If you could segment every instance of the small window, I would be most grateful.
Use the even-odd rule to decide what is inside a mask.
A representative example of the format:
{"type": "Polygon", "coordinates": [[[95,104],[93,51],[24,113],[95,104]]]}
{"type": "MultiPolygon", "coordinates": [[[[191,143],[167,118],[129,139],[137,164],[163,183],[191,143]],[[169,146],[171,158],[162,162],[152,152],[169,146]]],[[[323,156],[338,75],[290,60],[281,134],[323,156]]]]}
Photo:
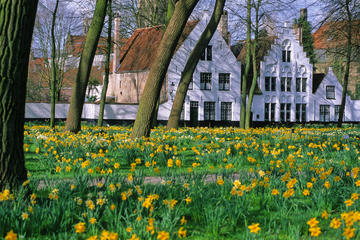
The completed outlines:
{"type": "Polygon", "coordinates": [[[200,60],[205,61],[205,60],[210,61],[212,61],[212,46],[210,45],[208,45],[204,50],[202,53],[201,58],[200,56],[200,60]]]}
{"type": "Polygon", "coordinates": [[[275,112],[276,104],[274,103],[265,103],[264,114],[264,120],[267,121],[275,121],[275,112]]]}
{"type": "Polygon", "coordinates": [[[230,102],[221,102],[221,120],[224,121],[231,121],[232,119],[232,103],[230,102]]]}
{"type": "Polygon", "coordinates": [[[291,104],[289,103],[281,103],[280,106],[280,121],[283,122],[288,122],[290,121],[291,113],[291,104]]]}
{"type": "Polygon", "coordinates": [[[265,91],[276,91],[276,77],[265,77],[265,91]]]}
{"type": "Polygon", "coordinates": [[[306,122],[306,104],[296,104],[296,114],[295,118],[297,122],[306,122]]]}
{"type": "Polygon", "coordinates": [[[229,91],[230,89],[230,73],[219,73],[219,90],[224,91],[229,91]]]}
{"type": "Polygon", "coordinates": [[[307,78],[296,78],[296,92],[306,92],[307,82],[307,78]]]}
{"type": "Polygon", "coordinates": [[[335,86],[326,86],[326,99],[335,99],[335,86]]]}
{"type": "Polygon", "coordinates": [[[200,89],[203,90],[211,90],[211,84],[212,74],[210,73],[200,73],[200,89]]]}
{"type": "Polygon", "coordinates": [[[207,61],[212,61],[212,46],[210,45],[208,46],[207,47],[207,61]]]}
{"type": "Polygon", "coordinates": [[[204,118],[205,122],[207,120],[215,120],[215,102],[204,102],[204,118]]]}
{"type": "Polygon", "coordinates": [[[283,50],[282,53],[282,62],[290,62],[291,58],[290,60],[291,56],[291,51],[287,50],[283,50]]]}
{"type": "Polygon", "coordinates": [[[284,92],[286,91],[289,92],[291,91],[291,78],[289,77],[281,77],[281,91],[284,92]]]}
{"type": "Polygon", "coordinates": [[[320,105],[320,121],[322,122],[326,122],[330,121],[330,105],[320,105]]]}

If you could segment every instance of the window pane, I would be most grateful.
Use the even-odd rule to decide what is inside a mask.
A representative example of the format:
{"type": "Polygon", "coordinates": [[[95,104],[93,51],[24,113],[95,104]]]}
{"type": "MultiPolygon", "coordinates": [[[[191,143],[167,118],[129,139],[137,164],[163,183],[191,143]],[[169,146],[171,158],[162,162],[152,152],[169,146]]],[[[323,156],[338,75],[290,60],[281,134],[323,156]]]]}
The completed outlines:
{"type": "Polygon", "coordinates": [[[306,85],[307,79],[306,78],[302,78],[302,92],[306,92],[306,85]]]}
{"type": "Polygon", "coordinates": [[[282,62],[286,62],[286,52],[284,49],[282,52],[282,62]]]}
{"type": "Polygon", "coordinates": [[[230,74],[228,73],[219,73],[219,90],[230,90],[230,74]]]}
{"type": "Polygon", "coordinates": [[[207,47],[207,59],[208,61],[212,61],[212,46],[210,45],[208,46],[207,47]]]}
{"type": "Polygon", "coordinates": [[[302,122],[306,122],[306,104],[302,104],[302,113],[301,120],[302,122]]]}
{"type": "Polygon", "coordinates": [[[232,119],[232,111],[231,106],[232,108],[232,103],[230,102],[221,102],[221,120],[226,121],[231,121],[232,119]]]}
{"type": "Polygon", "coordinates": [[[287,51],[287,62],[290,62],[291,51],[287,51]]]}
{"type": "Polygon", "coordinates": [[[288,77],[287,80],[286,86],[287,85],[286,87],[288,92],[292,91],[291,90],[291,82],[292,78],[288,77]]]}
{"type": "Polygon", "coordinates": [[[212,77],[211,73],[200,73],[200,89],[203,90],[211,90],[211,75],[212,77]]]}
{"type": "Polygon", "coordinates": [[[283,122],[285,121],[285,105],[286,104],[282,103],[280,105],[280,121],[283,122]]]}
{"type": "Polygon", "coordinates": [[[296,92],[300,92],[300,88],[301,80],[300,78],[296,78],[296,92]]]}
{"type": "Polygon", "coordinates": [[[272,77],[271,80],[271,91],[276,91],[276,77],[272,77]]]}
{"type": "Polygon", "coordinates": [[[271,121],[275,121],[275,108],[276,104],[275,103],[271,103],[271,121]]]}
{"type": "Polygon", "coordinates": [[[265,91],[270,91],[270,77],[265,77],[265,91]]]}
{"type": "Polygon", "coordinates": [[[265,121],[269,121],[269,103],[265,103],[264,114],[264,119],[265,121]]]}
{"type": "Polygon", "coordinates": [[[281,91],[284,92],[285,90],[285,82],[286,78],[285,77],[281,77],[281,91]]]}

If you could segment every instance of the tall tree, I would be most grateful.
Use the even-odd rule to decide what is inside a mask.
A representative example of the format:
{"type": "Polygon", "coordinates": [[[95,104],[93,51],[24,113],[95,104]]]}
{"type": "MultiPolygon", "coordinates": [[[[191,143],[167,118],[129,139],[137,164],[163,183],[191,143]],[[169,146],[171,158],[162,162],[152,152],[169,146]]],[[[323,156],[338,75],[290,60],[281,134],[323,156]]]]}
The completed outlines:
{"type": "MultiPolygon", "coordinates": [[[[107,10],[108,20],[108,27],[107,32],[108,30],[107,43],[106,53],[105,68],[105,73],[102,92],[101,94],[100,105],[98,120],[98,126],[102,126],[103,124],[103,120],[104,110],[106,102],[106,94],[108,87],[109,78],[110,66],[110,59],[112,44],[112,38],[111,34],[112,32],[112,4],[112,0],[108,0],[108,6],[107,10]]],[[[117,29],[114,30],[117,31],[117,29]]]]}
{"type": "MultiPolygon", "coordinates": [[[[254,4],[255,14],[255,24],[253,32],[254,32],[254,38],[250,47],[251,49],[252,66],[253,72],[252,80],[248,96],[248,102],[246,106],[245,123],[245,129],[246,129],[250,128],[251,114],[252,105],[253,99],[254,94],[257,81],[258,73],[258,67],[257,48],[259,36],[259,23],[260,19],[259,12],[262,1],[263,0],[255,0],[254,4]]],[[[250,42],[247,43],[250,44],[250,42]]]]}
{"type": "Polygon", "coordinates": [[[172,106],[169,118],[167,124],[168,129],[174,128],[178,128],[179,123],[182,109],[190,81],[191,81],[192,77],[200,58],[205,48],[209,43],[212,37],[216,30],[220,20],[226,0],[217,0],[214,9],[213,13],[209,22],[205,29],[201,35],[195,47],[191,52],[183,71],[182,70],[181,79],[178,86],[172,106]]]}
{"type": "Polygon", "coordinates": [[[334,58],[339,60],[341,65],[345,66],[345,71],[342,76],[342,87],[343,87],[337,127],[342,127],[345,109],[346,99],[348,91],[348,86],[351,64],[360,54],[360,39],[358,34],[357,34],[360,28],[360,12],[359,10],[360,0],[329,0],[323,1],[325,5],[324,10],[327,14],[323,22],[328,22],[329,26],[329,30],[325,33],[331,41],[329,41],[330,46],[327,50],[328,54],[334,58]]]}
{"type": "Polygon", "coordinates": [[[67,118],[66,123],[65,129],[72,132],[77,132],[81,130],[81,116],[88,82],[92,64],[95,54],[98,42],[104,22],[107,8],[108,0],[97,0],[93,17],[85,42],[83,50],[81,54],[79,66],[75,82],[72,93],[71,101],[67,118]]]}
{"type": "Polygon", "coordinates": [[[240,113],[240,128],[245,128],[246,107],[247,91],[247,80],[250,68],[251,60],[250,55],[251,57],[251,0],[247,0],[247,18],[246,22],[247,26],[247,35],[246,56],[245,69],[244,74],[242,78],[241,91],[241,101],[240,108],[241,106],[240,113]]]}
{"type": "Polygon", "coordinates": [[[168,67],[182,32],[188,19],[198,0],[178,0],[175,5],[174,13],[173,14],[162,39],[156,52],[156,57],[151,66],[149,75],[145,85],[143,93],[141,97],[137,114],[131,136],[133,138],[143,137],[143,136],[147,137],[150,135],[152,118],[156,109],[156,105],[159,98],[161,87],[165,78],[168,67]]]}
{"type": "Polygon", "coordinates": [[[0,97],[0,137],[1,141],[0,150],[0,191],[8,186],[17,188],[27,177],[24,160],[23,144],[24,138],[24,121],[25,103],[26,87],[30,49],[33,30],[38,0],[12,0],[10,1],[1,1],[0,4],[0,97]]]}
{"type": "Polygon", "coordinates": [[[56,3],[55,8],[52,14],[51,36],[51,109],[50,126],[51,128],[55,128],[55,112],[56,92],[56,66],[55,62],[56,54],[56,45],[55,32],[56,16],[59,3],[59,0],[56,0],[56,3]]]}

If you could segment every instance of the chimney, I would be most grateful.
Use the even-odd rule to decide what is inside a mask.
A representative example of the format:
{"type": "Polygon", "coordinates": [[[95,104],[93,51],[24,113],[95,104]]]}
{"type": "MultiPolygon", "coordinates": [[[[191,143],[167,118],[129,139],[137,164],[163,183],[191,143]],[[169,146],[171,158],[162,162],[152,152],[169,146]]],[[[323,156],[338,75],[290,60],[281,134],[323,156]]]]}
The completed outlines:
{"type": "Polygon", "coordinates": [[[93,19],[90,18],[84,18],[83,21],[83,35],[87,35],[88,32],[91,24],[91,20],[93,19]]]}
{"type": "Polygon", "coordinates": [[[116,13],[114,19],[114,46],[113,67],[113,73],[116,73],[116,70],[119,63],[120,53],[120,17],[118,13],[116,13]]]}
{"type": "MultiPolygon", "coordinates": [[[[303,27],[300,23],[294,25],[294,31],[296,35],[296,38],[299,42],[301,46],[303,43],[303,31],[302,27],[303,27]]],[[[307,8],[301,8],[300,11],[300,19],[305,20],[303,21],[307,21],[307,8]]]]}
{"type": "Polygon", "coordinates": [[[227,44],[230,45],[230,41],[231,37],[229,32],[228,31],[228,12],[225,10],[224,10],[219,22],[217,29],[221,35],[222,35],[227,44]]]}

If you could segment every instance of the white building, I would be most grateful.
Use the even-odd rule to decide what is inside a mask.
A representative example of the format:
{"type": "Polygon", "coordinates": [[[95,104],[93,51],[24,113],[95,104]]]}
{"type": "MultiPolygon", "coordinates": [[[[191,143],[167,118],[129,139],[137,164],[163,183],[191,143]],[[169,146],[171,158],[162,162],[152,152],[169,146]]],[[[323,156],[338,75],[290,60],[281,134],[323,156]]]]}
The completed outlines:
{"type": "MultiPolygon", "coordinates": [[[[228,44],[217,29],[205,50],[197,66],[193,75],[193,80],[190,84],[185,101],[182,116],[184,120],[193,122],[200,121],[239,121],[240,111],[240,106],[239,102],[240,94],[241,62],[237,61],[228,44]]],[[[162,104],[159,109],[158,120],[167,120],[170,114],[171,108],[180,79],[182,71],[190,54],[208,23],[210,16],[205,12],[201,19],[176,52],[172,59],[168,69],[168,101],[162,104]]]]}
{"type": "MultiPolygon", "coordinates": [[[[258,81],[258,85],[262,93],[261,95],[255,95],[252,107],[253,111],[253,121],[294,122],[337,121],[336,117],[339,111],[339,106],[341,102],[341,97],[342,87],[330,68],[327,75],[323,74],[313,74],[313,67],[306,55],[291,25],[285,23],[284,27],[279,30],[274,43],[268,53],[260,64],[260,69],[258,81]]],[[[360,121],[360,108],[359,101],[353,101],[347,97],[344,121],[360,121]]]]}

